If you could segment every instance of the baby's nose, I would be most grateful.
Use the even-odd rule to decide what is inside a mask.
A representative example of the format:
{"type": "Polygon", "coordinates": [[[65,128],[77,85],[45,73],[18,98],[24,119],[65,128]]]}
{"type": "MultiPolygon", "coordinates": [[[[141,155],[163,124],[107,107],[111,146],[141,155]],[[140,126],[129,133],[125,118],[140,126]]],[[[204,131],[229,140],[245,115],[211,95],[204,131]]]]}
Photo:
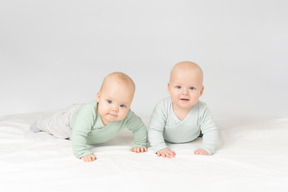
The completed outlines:
{"type": "Polygon", "coordinates": [[[182,94],[188,94],[188,93],[187,89],[183,89],[182,94]]]}
{"type": "Polygon", "coordinates": [[[118,113],[119,110],[118,107],[113,107],[112,110],[113,111],[118,113]]]}

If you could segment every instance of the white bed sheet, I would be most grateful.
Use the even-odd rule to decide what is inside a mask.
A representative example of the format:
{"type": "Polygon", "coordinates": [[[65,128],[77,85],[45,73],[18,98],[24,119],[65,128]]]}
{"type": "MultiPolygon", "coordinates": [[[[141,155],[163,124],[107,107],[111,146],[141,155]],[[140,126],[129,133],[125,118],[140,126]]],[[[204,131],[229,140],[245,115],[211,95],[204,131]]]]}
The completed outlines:
{"type": "MultiPolygon", "coordinates": [[[[90,147],[98,159],[91,163],[85,163],[75,158],[72,153],[70,140],[57,139],[43,132],[35,134],[29,131],[29,125],[44,114],[32,114],[12,115],[0,117],[0,191],[32,191],[98,191],[102,192],[111,191],[135,192],[158,191],[246,191],[265,191],[269,192],[288,191],[288,119],[281,118],[249,119],[233,119],[229,118],[215,119],[219,129],[219,136],[220,140],[216,152],[213,156],[199,156],[193,155],[193,151],[200,145],[201,139],[190,143],[182,144],[168,144],[177,153],[176,158],[166,159],[157,157],[149,147],[148,152],[141,154],[132,153],[129,150],[134,138],[128,130],[123,131],[119,136],[104,144],[90,147]]],[[[148,119],[143,116],[144,121],[147,125],[148,119]]]]}

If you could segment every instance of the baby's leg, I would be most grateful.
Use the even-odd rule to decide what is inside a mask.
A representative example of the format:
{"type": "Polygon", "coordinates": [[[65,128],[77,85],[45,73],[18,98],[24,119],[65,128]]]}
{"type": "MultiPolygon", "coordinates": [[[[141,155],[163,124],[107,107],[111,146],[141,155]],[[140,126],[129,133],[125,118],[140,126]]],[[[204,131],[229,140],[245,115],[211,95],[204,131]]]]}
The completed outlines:
{"type": "Polygon", "coordinates": [[[51,116],[45,116],[47,117],[43,117],[34,122],[30,127],[30,131],[35,132],[33,133],[37,133],[41,131],[46,132],[52,135],[53,135],[53,134],[48,127],[49,127],[49,123],[47,122],[51,121],[51,116]]]}
{"type": "Polygon", "coordinates": [[[61,110],[49,116],[47,116],[38,120],[36,123],[36,127],[40,130],[48,133],[58,138],[64,139],[70,137],[70,125],[69,118],[66,111],[62,110],[61,110]]]}
{"type": "Polygon", "coordinates": [[[75,104],[75,105],[70,106],[67,108],[59,111],[51,115],[42,118],[37,121],[31,125],[30,129],[32,132],[36,132],[43,131],[55,136],[55,137],[59,138],[66,139],[71,137],[71,133],[70,120],[72,115],[84,105],[79,104],[75,104]]]}

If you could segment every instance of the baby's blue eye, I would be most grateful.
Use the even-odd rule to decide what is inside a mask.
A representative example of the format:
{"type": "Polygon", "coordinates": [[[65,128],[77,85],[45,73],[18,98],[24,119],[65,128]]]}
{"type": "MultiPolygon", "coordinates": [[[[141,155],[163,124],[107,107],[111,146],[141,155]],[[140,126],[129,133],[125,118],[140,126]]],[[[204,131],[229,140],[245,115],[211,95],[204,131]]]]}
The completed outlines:
{"type": "Polygon", "coordinates": [[[177,89],[181,89],[181,86],[176,86],[177,89]]]}
{"type": "Polygon", "coordinates": [[[122,104],[123,105],[120,105],[121,108],[125,108],[126,106],[122,104]]]}
{"type": "Polygon", "coordinates": [[[111,100],[107,100],[107,101],[110,105],[112,102],[111,100]]]}
{"type": "Polygon", "coordinates": [[[195,90],[195,88],[193,87],[188,88],[191,90],[195,90]]]}

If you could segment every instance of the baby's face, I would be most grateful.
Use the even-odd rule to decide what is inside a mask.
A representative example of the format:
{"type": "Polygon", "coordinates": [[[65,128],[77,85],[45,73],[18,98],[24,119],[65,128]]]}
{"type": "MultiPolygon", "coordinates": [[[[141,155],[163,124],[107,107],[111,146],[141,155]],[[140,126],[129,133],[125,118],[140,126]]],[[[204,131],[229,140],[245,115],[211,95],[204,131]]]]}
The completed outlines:
{"type": "Polygon", "coordinates": [[[112,121],[116,121],[123,120],[126,116],[129,111],[133,98],[134,94],[134,90],[133,90],[125,85],[122,85],[116,82],[114,83],[108,83],[102,91],[97,93],[97,100],[99,104],[98,107],[98,111],[100,115],[102,121],[104,125],[106,125],[112,121]]]}
{"type": "Polygon", "coordinates": [[[170,81],[168,85],[168,91],[170,95],[173,105],[174,110],[190,110],[194,104],[195,105],[199,100],[199,99],[203,92],[204,88],[202,84],[202,75],[197,71],[184,69],[186,70],[178,70],[172,73],[170,79],[170,81]]]}

